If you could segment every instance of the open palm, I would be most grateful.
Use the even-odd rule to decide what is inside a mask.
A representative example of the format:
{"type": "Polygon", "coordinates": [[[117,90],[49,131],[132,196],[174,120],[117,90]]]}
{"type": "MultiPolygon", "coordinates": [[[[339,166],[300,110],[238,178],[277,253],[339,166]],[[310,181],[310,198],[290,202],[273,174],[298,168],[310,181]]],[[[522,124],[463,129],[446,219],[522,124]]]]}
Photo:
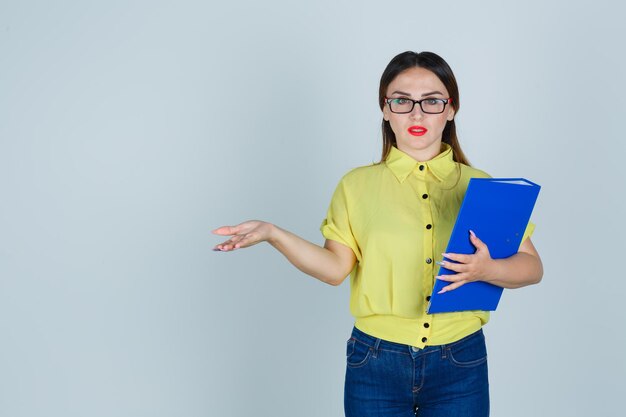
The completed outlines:
{"type": "Polygon", "coordinates": [[[249,220],[234,226],[222,226],[212,231],[215,234],[233,237],[224,242],[215,246],[212,250],[216,251],[230,251],[235,249],[248,247],[267,240],[270,236],[272,224],[266,222],[255,220],[249,220]]]}

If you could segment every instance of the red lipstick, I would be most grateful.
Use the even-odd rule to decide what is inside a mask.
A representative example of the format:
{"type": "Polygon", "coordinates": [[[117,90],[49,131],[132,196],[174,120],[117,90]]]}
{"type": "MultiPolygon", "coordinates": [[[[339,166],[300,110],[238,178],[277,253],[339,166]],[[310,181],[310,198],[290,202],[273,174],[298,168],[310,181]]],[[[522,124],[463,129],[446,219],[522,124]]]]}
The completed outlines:
{"type": "Polygon", "coordinates": [[[410,134],[416,136],[420,136],[424,135],[427,131],[427,129],[425,127],[417,125],[413,126],[412,126],[407,129],[410,134]]]}

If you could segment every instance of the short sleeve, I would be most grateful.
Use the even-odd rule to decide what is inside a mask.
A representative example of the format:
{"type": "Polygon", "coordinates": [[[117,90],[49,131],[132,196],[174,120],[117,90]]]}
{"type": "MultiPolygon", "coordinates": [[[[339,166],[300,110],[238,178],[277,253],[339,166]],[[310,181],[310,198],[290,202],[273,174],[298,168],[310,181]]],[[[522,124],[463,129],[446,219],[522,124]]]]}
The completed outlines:
{"type": "Polygon", "coordinates": [[[361,262],[361,252],[352,231],[350,215],[352,213],[344,179],[342,179],[336,188],[333,195],[325,218],[320,226],[320,230],[325,238],[336,241],[352,249],[358,261],[361,262]]]}
{"type": "Polygon", "coordinates": [[[522,243],[528,238],[532,235],[535,229],[535,224],[531,222],[529,222],[525,230],[524,234],[522,238],[522,243]]]}

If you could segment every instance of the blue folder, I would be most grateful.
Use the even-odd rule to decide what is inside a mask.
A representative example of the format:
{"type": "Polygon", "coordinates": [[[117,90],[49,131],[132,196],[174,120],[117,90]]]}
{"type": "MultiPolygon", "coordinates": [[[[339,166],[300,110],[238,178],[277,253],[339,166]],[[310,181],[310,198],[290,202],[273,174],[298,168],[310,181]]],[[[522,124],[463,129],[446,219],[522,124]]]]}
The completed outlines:
{"type": "MultiPolygon", "coordinates": [[[[541,186],[522,178],[471,178],[446,249],[446,253],[474,254],[476,250],[470,240],[469,230],[473,230],[479,239],[486,244],[493,259],[507,258],[517,253],[541,186]]],[[[497,306],[504,288],[489,283],[478,281],[468,283],[454,290],[441,294],[437,293],[451,282],[436,280],[427,310],[429,314],[436,313],[475,310],[494,311],[497,306]]],[[[457,273],[441,266],[437,275],[447,275],[457,273]]],[[[445,258],[449,262],[455,262],[445,258]]]]}

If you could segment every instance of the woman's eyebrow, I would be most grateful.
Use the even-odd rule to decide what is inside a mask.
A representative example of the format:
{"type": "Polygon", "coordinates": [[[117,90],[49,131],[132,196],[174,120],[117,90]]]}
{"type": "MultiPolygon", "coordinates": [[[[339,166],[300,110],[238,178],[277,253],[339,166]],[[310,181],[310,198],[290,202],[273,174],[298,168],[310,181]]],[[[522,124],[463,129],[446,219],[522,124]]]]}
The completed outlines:
{"type": "Polygon", "coordinates": [[[408,96],[410,97],[411,95],[412,94],[400,91],[394,91],[394,92],[390,94],[394,95],[392,94],[398,94],[408,96]]]}
{"type": "MultiPolygon", "coordinates": [[[[423,94],[422,93],[422,97],[438,94],[442,95],[444,94],[438,91],[433,91],[423,94]]],[[[395,92],[391,93],[392,95],[395,94],[405,95],[411,97],[411,95],[412,94],[401,91],[393,91],[395,92]]]]}
{"type": "Polygon", "coordinates": [[[438,94],[442,95],[444,94],[438,91],[433,91],[428,93],[422,94],[422,98],[423,97],[431,95],[438,94]]]}

